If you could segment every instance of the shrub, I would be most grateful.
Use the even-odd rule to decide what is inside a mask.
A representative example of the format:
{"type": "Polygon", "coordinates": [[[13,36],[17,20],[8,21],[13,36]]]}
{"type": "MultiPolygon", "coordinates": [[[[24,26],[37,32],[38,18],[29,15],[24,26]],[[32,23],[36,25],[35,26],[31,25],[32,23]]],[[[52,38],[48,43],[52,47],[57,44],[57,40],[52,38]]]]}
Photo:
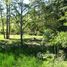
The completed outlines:
{"type": "Polygon", "coordinates": [[[67,46],[67,32],[61,32],[57,34],[54,38],[53,40],[52,38],[51,44],[54,45],[58,45],[66,48],[67,46]]]}
{"type": "Polygon", "coordinates": [[[42,44],[47,46],[51,39],[53,39],[54,35],[54,31],[50,29],[45,29],[44,32],[42,43],[42,44]]]}

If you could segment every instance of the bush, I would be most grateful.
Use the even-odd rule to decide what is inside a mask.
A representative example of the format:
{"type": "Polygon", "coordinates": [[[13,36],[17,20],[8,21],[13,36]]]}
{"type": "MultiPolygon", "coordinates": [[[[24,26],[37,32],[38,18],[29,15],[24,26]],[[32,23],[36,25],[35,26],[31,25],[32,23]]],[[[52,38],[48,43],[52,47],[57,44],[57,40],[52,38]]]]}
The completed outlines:
{"type": "Polygon", "coordinates": [[[44,32],[42,43],[42,44],[47,46],[50,41],[54,38],[55,34],[53,30],[49,29],[45,29],[44,32]]]}
{"type": "Polygon", "coordinates": [[[67,47],[67,32],[61,32],[57,34],[54,38],[55,39],[52,39],[51,43],[52,45],[56,45],[61,46],[65,48],[67,47]]]}

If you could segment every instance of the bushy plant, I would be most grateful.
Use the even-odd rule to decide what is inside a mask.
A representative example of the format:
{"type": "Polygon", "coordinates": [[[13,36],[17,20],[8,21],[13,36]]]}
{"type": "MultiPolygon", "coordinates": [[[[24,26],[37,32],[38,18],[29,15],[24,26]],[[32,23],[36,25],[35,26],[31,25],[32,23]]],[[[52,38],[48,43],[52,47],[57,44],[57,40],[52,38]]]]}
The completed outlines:
{"type": "Polygon", "coordinates": [[[46,45],[54,38],[54,34],[55,35],[53,30],[49,29],[45,29],[44,31],[42,43],[45,45],[46,45]]]}
{"type": "Polygon", "coordinates": [[[62,46],[63,47],[67,47],[67,32],[61,32],[57,34],[51,42],[51,44],[56,45],[62,46]]]}

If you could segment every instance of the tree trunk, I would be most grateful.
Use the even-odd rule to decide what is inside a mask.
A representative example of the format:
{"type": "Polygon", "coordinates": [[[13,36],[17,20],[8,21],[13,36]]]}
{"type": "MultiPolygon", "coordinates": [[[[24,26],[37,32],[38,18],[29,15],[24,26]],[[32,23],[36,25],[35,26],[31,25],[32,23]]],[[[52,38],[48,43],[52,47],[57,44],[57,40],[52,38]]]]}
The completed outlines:
{"type": "Polygon", "coordinates": [[[2,12],[1,10],[1,14],[2,26],[2,30],[4,38],[5,38],[4,26],[3,15],[2,17],[2,12]]]}
{"type": "Polygon", "coordinates": [[[7,14],[6,19],[6,39],[9,39],[9,33],[10,21],[10,14],[9,16],[10,12],[10,8],[8,4],[7,6],[6,4],[7,10],[6,16],[7,14]]]}
{"type": "Polygon", "coordinates": [[[23,31],[22,26],[23,20],[22,22],[23,16],[22,18],[23,8],[22,10],[23,6],[22,7],[23,3],[21,3],[21,10],[20,21],[20,35],[21,45],[23,45],[23,37],[22,39],[23,35],[23,32],[22,29],[23,31]]]}

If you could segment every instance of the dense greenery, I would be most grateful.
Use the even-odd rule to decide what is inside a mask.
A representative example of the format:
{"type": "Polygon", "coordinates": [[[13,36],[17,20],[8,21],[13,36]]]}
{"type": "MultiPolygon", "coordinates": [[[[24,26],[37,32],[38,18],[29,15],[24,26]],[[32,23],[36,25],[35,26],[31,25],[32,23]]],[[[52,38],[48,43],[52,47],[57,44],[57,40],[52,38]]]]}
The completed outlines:
{"type": "Polygon", "coordinates": [[[29,3],[25,3],[25,0],[0,0],[0,67],[65,67],[67,66],[66,62],[67,58],[67,0],[29,0],[29,3]]]}

